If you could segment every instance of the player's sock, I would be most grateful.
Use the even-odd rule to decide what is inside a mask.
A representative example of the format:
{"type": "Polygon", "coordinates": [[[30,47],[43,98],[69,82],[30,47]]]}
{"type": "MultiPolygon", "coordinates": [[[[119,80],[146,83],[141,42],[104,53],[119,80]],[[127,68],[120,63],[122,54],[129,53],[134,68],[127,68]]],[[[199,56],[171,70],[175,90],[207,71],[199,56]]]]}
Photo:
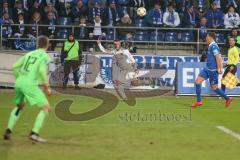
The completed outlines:
{"type": "Polygon", "coordinates": [[[123,85],[115,85],[115,88],[120,97],[124,99],[127,99],[127,97],[125,93],[125,90],[123,85]]]}
{"type": "Polygon", "coordinates": [[[225,93],[226,87],[224,84],[221,84],[221,88],[224,93],[225,93]]]}
{"type": "Polygon", "coordinates": [[[197,98],[197,102],[201,102],[202,101],[201,94],[201,84],[196,84],[196,92],[197,98]]]}
{"type": "Polygon", "coordinates": [[[40,111],[35,121],[34,126],[32,130],[33,132],[39,134],[39,132],[43,125],[45,119],[48,114],[47,112],[46,114],[46,112],[42,110],[43,111],[40,111]]]}
{"type": "Polygon", "coordinates": [[[21,109],[17,107],[15,107],[12,111],[10,115],[10,117],[7,128],[11,130],[12,131],[16,123],[20,116],[21,109]]]}
{"type": "Polygon", "coordinates": [[[127,97],[125,93],[125,90],[123,85],[119,85],[119,90],[118,90],[123,99],[127,99],[127,97]]]}
{"type": "Polygon", "coordinates": [[[230,98],[220,89],[218,87],[215,91],[214,89],[215,92],[226,100],[230,98]]]}

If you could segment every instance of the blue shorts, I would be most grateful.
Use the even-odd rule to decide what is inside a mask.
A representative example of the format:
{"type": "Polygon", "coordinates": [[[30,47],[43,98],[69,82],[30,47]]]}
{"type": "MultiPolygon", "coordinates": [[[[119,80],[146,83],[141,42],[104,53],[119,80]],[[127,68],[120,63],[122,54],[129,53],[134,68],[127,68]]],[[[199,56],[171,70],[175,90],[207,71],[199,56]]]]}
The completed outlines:
{"type": "Polygon", "coordinates": [[[199,76],[205,79],[205,80],[209,79],[210,85],[217,85],[218,83],[218,72],[216,71],[212,71],[205,68],[202,70],[201,71],[198,76],[199,76]]]}

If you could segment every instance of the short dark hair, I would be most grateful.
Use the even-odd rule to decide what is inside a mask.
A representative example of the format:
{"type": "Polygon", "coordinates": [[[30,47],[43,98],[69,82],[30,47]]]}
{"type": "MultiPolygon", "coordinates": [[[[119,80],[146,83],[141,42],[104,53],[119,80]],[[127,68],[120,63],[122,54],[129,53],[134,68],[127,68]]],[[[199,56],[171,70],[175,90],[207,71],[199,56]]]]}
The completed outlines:
{"type": "Polygon", "coordinates": [[[115,39],[114,42],[120,42],[122,40],[118,39],[115,39]]]}
{"type": "Polygon", "coordinates": [[[49,42],[49,41],[48,37],[47,37],[43,35],[42,35],[38,37],[37,40],[37,47],[40,48],[46,48],[48,46],[49,42]]]}
{"type": "Polygon", "coordinates": [[[207,35],[211,37],[215,40],[216,38],[216,33],[214,32],[208,32],[208,34],[207,35]]]}
{"type": "Polygon", "coordinates": [[[229,8],[234,8],[234,10],[236,10],[235,6],[232,4],[228,6],[227,10],[231,9],[229,8]]]}

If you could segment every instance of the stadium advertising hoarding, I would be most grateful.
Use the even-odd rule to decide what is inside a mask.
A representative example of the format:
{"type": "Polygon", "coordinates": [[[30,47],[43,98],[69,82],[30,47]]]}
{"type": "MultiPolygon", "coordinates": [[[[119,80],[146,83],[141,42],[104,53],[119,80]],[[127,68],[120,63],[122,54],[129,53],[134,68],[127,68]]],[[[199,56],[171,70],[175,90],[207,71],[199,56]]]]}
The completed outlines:
{"type": "MultiPolygon", "coordinates": [[[[178,69],[177,90],[177,94],[194,94],[195,92],[194,87],[192,87],[194,80],[199,71],[195,68],[194,72],[196,71],[190,80],[188,78],[194,73],[188,73],[185,75],[182,74],[186,74],[183,70],[185,71],[191,70],[191,67],[200,65],[198,56],[172,56],[150,55],[134,55],[135,61],[136,59],[138,69],[143,70],[153,70],[157,71],[154,76],[156,83],[156,87],[154,88],[167,87],[173,89],[175,88],[175,74],[176,64],[179,62],[178,69]],[[161,74],[158,70],[164,69],[167,71],[161,74]],[[185,66],[184,62],[195,62],[193,63],[185,63],[189,65],[188,67],[185,66]],[[185,87],[190,81],[190,87],[185,87]],[[183,68],[187,68],[186,70],[183,68]]],[[[95,84],[101,83],[105,84],[107,88],[113,88],[112,81],[112,68],[111,63],[112,59],[112,55],[108,55],[104,54],[96,55],[84,54],[84,61],[81,66],[79,71],[80,81],[80,85],[85,85],[92,82],[95,84]],[[92,74],[92,79],[90,80],[86,77],[92,74]]],[[[20,55],[16,55],[6,54],[13,57],[9,59],[7,55],[3,53],[0,57],[3,60],[1,64],[1,85],[8,86],[13,86],[15,81],[13,75],[10,73],[12,65],[20,55]]],[[[55,73],[59,74],[52,76],[53,80],[57,82],[59,77],[62,78],[63,74],[61,67],[59,56],[59,53],[50,53],[51,59],[49,70],[53,73],[58,68],[61,70],[55,73]]],[[[203,94],[213,94],[203,83],[203,94]]],[[[233,90],[227,90],[228,93],[233,94],[240,94],[240,89],[235,89],[233,90]]],[[[148,86],[142,86],[140,87],[135,87],[138,89],[153,89],[148,86]]],[[[70,75],[70,82],[73,83],[72,79],[72,75],[70,75]]],[[[140,77],[147,79],[150,77],[140,77]]],[[[226,61],[226,58],[223,59],[226,61]]]]}
{"type": "MultiPolygon", "coordinates": [[[[200,72],[206,65],[206,63],[199,62],[197,63],[193,63],[185,62],[183,63],[181,62],[177,64],[177,86],[176,90],[178,95],[195,95],[195,83],[194,83],[196,78],[200,72]]],[[[202,85],[202,94],[207,95],[216,95],[216,93],[212,91],[211,92],[209,81],[204,81],[202,85]]],[[[229,90],[231,89],[226,89],[226,93],[230,95],[240,95],[240,88],[238,87],[234,88],[236,89],[229,90]]],[[[221,80],[222,76],[219,76],[219,82],[218,87],[221,87],[221,80]]],[[[240,65],[238,65],[238,69],[237,76],[240,75],[240,68],[239,70],[240,65]]],[[[224,59],[225,61],[227,60],[225,59],[224,59]]]]}
{"type": "MultiPolygon", "coordinates": [[[[179,62],[198,62],[200,57],[196,56],[171,56],[149,55],[135,55],[133,56],[137,64],[137,68],[140,70],[150,70],[152,74],[145,76],[140,77],[140,78],[148,80],[147,79],[151,78],[155,79],[155,83],[156,83],[155,89],[163,87],[164,88],[169,88],[174,89],[175,81],[175,72],[176,64],[179,62]]],[[[100,70],[99,75],[97,79],[100,83],[104,83],[107,87],[111,88],[112,86],[112,65],[111,67],[112,56],[110,55],[98,55],[100,62],[100,70]]],[[[151,89],[151,87],[147,86],[143,86],[139,87],[133,87],[136,89],[151,89]]]]}
{"type": "MultiPolygon", "coordinates": [[[[146,79],[153,78],[156,84],[155,89],[160,88],[167,88],[174,89],[175,85],[175,74],[176,64],[179,62],[199,62],[199,56],[172,56],[150,55],[133,55],[134,59],[136,60],[138,70],[148,70],[152,72],[149,76],[149,74],[145,76],[141,76],[140,79],[146,79]]],[[[101,83],[106,85],[106,88],[113,88],[112,79],[112,55],[102,54],[98,55],[86,54],[84,56],[84,62],[81,67],[79,72],[80,80],[80,85],[84,85],[91,82],[97,84],[101,83]],[[90,80],[86,77],[91,76],[95,80],[90,80]]],[[[50,66],[50,71],[52,72],[61,64],[56,63],[56,59],[58,59],[59,55],[55,53],[51,53],[52,60],[50,66]]],[[[135,87],[132,89],[153,89],[149,86],[141,86],[139,87],[135,87]]],[[[70,75],[70,82],[73,83],[72,79],[72,75],[70,75]]]]}

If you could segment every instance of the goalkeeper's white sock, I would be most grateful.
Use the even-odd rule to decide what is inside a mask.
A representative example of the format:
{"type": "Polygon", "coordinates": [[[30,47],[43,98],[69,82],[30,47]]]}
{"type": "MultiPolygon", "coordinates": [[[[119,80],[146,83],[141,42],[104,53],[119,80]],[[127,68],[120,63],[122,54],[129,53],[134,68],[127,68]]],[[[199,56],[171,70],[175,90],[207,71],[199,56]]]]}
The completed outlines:
{"type": "Polygon", "coordinates": [[[124,85],[123,84],[121,85],[114,85],[114,87],[116,90],[119,96],[123,99],[127,99],[127,97],[125,93],[124,85]]]}

